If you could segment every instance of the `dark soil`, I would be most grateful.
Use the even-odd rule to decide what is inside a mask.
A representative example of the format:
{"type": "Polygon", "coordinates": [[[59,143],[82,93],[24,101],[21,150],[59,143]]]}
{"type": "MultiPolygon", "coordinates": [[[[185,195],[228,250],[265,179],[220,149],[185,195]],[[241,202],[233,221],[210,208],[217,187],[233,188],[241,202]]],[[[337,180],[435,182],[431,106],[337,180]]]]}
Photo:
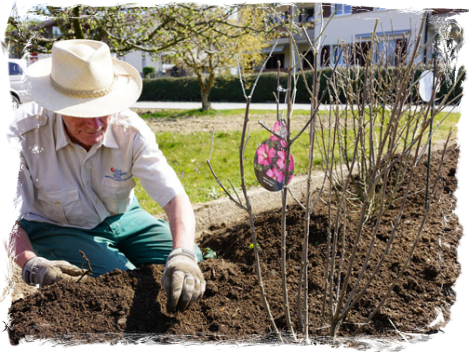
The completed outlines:
{"type": "MultiPolygon", "coordinates": [[[[251,232],[248,225],[239,225],[232,227],[212,229],[212,234],[200,240],[201,248],[209,247],[217,253],[218,259],[209,259],[200,264],[207,283],[204,299],[183,313],[169,314],[165,310],[166,298],[160,282],[163,265],[147,265],[128,272],[115,271],[84,283],[60,282],[40,290],[37,294],[14,302],[10,309],[9,335],[12,344],[18,344],[20,340],[47,339],[62,344],[78,344],[90,342],[177,341],[249,341],[270,343],[276,340],[262,302],[255,269],[251,232]]],[[[429,334],[438,331],[439,326],[429,326],[441,310],[446,323],[450,318],[450,308],[456,298],[452,288],[460,272],[457,256],[457,249],[462,230],[454,213],[456,201],[453,195],[457,187],[456,172],[459,149],[453,148],[447,152],[440,179],[441,183],[427,221],[408,268],[377,315],[365,327],[361,334],[376,336],[397,336],[397,331],[429,334]]],[[[426,166],[423,162],[415,171],[413,186],[396,239],[379,275],[345,320],[339,332],[339,336],[352,336],[358,325],[363,322],[378,303],[390,283],[404,263],[406,251],[411,247],[424,213],[426,166]]],[[[280,210],[256,216],[255,222],[260,252],[263,279],[272,313],[279,330],[286,331],[282,291],[280,260],[280,210]]],[[[328,214],[323,202],[319,202],[312,216],[309,243],[310,271],[309,275],[310,333],[313,340],[328,332],[321,323],[328,214]]],[[[297,286],[304,222],[302,209],[290,207],[287,218],[288,229],[287,248],[288,285],[292,320],[298,332],[297,286]]],[[[383,220],[376,241],[376,249],[382,249],[390,235],[392,223],[399,210],[397,206],[391,208],[383,220]]],[[[371,229],[366,228],[360,241],[357,262],[365,257],[371,237],[371,229]]],[[[358,214],[351,213],[347,239],[351,240],[356,235],[352,225],[358,223],[358,214]]],[[[440,155],[435,152],[432,163],[432,174],[436,170],[440,155]]],[[[382,250],[374,251],[371,262],[375,264],[382,250]]]]}

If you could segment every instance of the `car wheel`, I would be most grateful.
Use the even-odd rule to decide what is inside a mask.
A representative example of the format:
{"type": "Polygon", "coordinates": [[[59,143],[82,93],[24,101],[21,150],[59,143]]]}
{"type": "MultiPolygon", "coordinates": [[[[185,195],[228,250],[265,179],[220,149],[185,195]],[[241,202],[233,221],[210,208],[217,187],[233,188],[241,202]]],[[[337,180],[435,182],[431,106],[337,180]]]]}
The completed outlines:
{"type": "Polygon", "coordinates": [[[10,114],[17,109],[20,104],[20,102],[17,97],[11,94],[5,94],[0,100],[0,106],[2,110],[2,112],[6,114],[10,114]]]}

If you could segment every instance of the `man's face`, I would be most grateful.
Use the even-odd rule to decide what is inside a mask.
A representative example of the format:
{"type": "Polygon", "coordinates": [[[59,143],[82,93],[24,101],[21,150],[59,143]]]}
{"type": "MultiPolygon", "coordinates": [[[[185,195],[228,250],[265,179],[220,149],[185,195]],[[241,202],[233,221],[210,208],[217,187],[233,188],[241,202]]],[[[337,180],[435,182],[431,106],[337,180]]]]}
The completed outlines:
{"type": "Polygon", "coordinates": [[[62,116],[67,132],[71,140],[87,150],[89,150],[93,145],[102,141],[110,120],[110,115],[106,116],[93,118],[82,118],[66,116],[62,116]]]}

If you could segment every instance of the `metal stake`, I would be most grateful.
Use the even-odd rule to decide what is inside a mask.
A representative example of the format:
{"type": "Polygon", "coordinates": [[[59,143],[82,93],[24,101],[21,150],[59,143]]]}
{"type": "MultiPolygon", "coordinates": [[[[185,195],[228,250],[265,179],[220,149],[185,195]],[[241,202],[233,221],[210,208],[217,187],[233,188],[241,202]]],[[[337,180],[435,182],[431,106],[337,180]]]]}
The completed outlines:
{"type": "Polygon", "coordinates": [[[437,63],[438,51],[437,47],[438,39],[438,32],[435,38],[433,58],[434,69],[433,76],[432,89],[431,116],[429,136],[428,147],[428,161],[427,170],[426,193],[426,198],[425,202],[427,211],[429,207],[428,200],[429,185],[430,171],[431,147],[432,128],[433,126],[434,113],[435,97],[436,94],[435,89],[436,89],[435,85],[436,79],[437,63]]]}

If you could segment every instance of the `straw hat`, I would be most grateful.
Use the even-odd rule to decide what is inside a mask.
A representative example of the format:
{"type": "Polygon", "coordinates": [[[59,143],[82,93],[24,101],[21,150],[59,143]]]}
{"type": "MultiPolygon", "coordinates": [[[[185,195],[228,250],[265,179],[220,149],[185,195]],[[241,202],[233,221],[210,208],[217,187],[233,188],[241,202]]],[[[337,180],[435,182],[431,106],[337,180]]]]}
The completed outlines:
{"type": "Polygon", "coordinates": [[[36,62],[27,69],[25,75],[25,84],[33,100],[45,109],[64,115],[78,117],[98,117],[110,115],[126,109],[136,102],[140,95],[142,87],[141,77],[134,67],[124,62],[111,57],[109,47],[103,42],[88,40],[67,40],[57,42],[53,45],[51,58],[43,59],[36,62]]]}

